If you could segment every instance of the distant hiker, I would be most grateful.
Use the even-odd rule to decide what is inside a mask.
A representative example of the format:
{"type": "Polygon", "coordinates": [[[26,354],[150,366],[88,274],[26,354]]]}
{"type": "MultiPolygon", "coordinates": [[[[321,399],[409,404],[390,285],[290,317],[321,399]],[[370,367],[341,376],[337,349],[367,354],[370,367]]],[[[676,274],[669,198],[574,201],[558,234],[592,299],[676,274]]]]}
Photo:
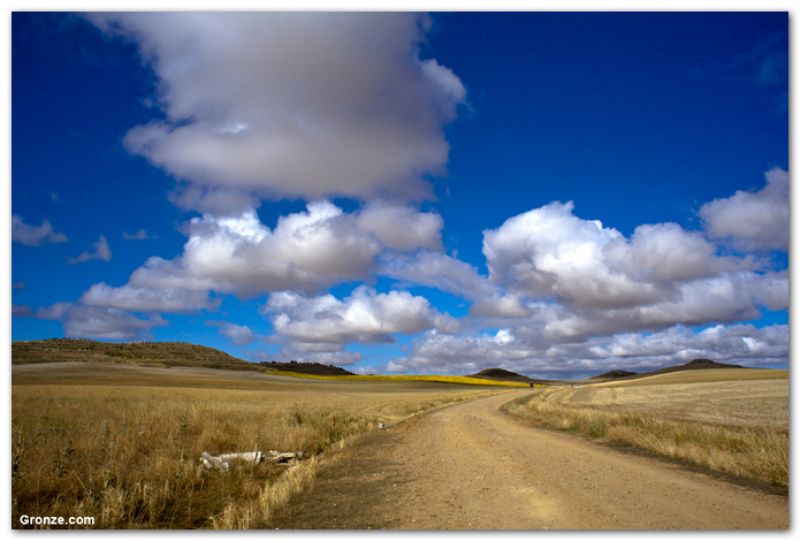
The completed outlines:
{"type": "Polygon", "coordinates": [[[534,387],[534,383],[532,382],[530,382],[530,387],[532,388],[534,387]]]}

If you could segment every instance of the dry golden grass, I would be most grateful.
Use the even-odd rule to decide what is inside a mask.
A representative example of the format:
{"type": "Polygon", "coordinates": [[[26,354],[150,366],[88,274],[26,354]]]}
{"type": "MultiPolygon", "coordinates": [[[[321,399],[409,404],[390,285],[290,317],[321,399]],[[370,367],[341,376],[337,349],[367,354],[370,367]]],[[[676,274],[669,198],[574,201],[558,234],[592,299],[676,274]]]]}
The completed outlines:
{"type": "Polygon", "coordinates": [[[590,385],[577,387],[563,386],[549,388],[508,406],[508,411],[548,427],[572,431],[588,436],[630,445],[667,457],[706,467],[712,470],[784,488],[788,486],[788,382],[785,371],[772,371],[772,379],[765,379],[771,372],[753,371],[754,380],[746,379],[745,371],[727,370],[734,373],[699,374],[677,373],[611,384],[590,385]]]}
{"type": "Polygon", "coordinates": [[[451,385],[416,383],[345,383],[288,381],[263,375],[206,370],[106,367],[99,373],[94,365],[53,365],[48,369],[14,368],[12,384],[12,524],[18,527],[20,514],[48,516],[95,516],[99,528],[251,528],[267,526],[272,511],[313,480],[317,456],[353,436],[376,427],[379,422],[394,423],[417,412],[444,404],[494,392],[451,385]],[[303,451],[313,457],[295,466],[251,465],[224,473],[202,469],[197,459],[203,450],[216,453],[270,449],[303,451]]]}

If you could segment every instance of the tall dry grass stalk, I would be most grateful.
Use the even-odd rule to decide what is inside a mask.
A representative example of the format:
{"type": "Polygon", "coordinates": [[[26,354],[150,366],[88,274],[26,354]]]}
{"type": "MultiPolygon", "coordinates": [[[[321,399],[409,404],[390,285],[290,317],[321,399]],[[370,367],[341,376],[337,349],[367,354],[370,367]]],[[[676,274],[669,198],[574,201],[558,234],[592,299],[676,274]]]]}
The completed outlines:
{"type": "Polygon", "coordinates": [[[606,408],[570,404],[562,399],[560,390],[547,390],[508,404],[505,409],[510,413],[530,420],[545,427],[575,432],[582,435],[628,445],[666,457],[683,461],[719,472],[783,488],[788,487],[788,427],[762,426],[751,426],[740,424],[716,424],[689,419],[667,418],[661,416],[651,402],[646,411],[638,411],[634,408],[610,410],[606,408]]]}
{"type": "Polygon", "coordinates": [[[256,498],[244,503],[230,502],[219,517],[212,517],[212,528],[217,529],[253,529],[267,526],[274,510],[284,504],[293,496],[308,488],[313,482],[315,476],[317,464],[317,458],[313,457],[308,461],[291,468],[273,483],[265,483],[261,488],[256,498]]]}
{"type": "Polygon", "coordinates": [[[264,385],[263,390],[144,386],[29,384],[12,386],[12,524],[18,528],[20,514],[47,516],[95,516],[99,528],[250,528],[266,526],[273,510],[312,482],[319,455],[341,441],[377,427],[379,422],[390,423],[422,410],[486,393],[462,390],[417,390],[409,393],[369,391],[343,392],[337,384],[320,384],[312,389],[301,383],[291,387],[264,385]],[[302,451],[312,458],[293,467],[262,464],[243,467],[226,473],[204,469],[197,460],[203,451],[216,453],[272,449],[302,451]]]}

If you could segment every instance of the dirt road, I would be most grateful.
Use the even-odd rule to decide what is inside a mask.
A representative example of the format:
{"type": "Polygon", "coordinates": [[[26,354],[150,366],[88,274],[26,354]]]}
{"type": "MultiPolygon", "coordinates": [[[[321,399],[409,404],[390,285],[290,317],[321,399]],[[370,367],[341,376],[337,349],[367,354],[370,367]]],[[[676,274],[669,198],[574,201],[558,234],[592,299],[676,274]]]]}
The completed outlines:
{"type": "Polygon", "coordinates": [[[525,426],[500,411],[500,406],[521,393],[512,392],[448,407],[365,438],[320,469],[314,488],[296,499],[276,516],[272,525],[283,529],[324,528],[361,529],[373,528],[410,529],[770,529],[788,527],[788,498],[734,484],[672,464],[619,451],[574,436],[525,426]]]}

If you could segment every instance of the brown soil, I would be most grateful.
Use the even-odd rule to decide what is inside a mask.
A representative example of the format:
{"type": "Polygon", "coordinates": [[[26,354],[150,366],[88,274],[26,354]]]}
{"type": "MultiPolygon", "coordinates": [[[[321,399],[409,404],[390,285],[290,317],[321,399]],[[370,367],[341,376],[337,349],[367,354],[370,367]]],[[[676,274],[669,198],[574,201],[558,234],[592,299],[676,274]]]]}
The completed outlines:
{"type": "Polygon", "coordinates": [[[275,516],[271,526],[283,529],[450,529],[454,530],[625,529],[784,529],[788,527],[788,498],[736,484],[673,464],[625,453],[570,435],[524,426],[500,411],[501,405],[526,391],[517,391],[451,406],[369,436],[335,456],[319,470],[314,489],[297,497],[275,516]]]}

